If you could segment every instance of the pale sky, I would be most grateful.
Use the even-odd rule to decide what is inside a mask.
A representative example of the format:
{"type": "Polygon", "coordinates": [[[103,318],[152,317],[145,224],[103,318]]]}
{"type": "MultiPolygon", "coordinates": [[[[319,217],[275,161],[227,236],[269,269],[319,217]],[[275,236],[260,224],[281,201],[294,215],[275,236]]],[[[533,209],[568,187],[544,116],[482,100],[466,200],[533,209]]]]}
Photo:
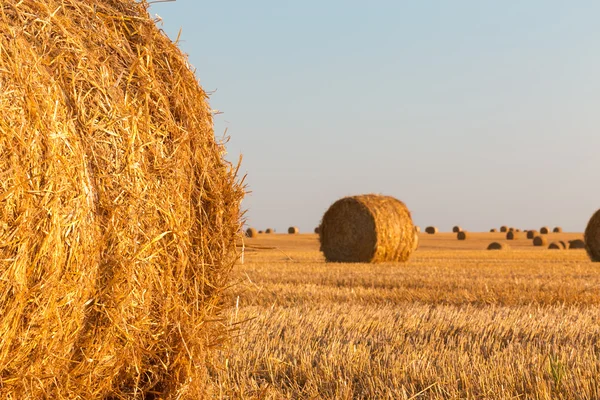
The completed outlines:
{"type": "Polygon", "coordinates": [[[249,193],[243,203],[249,225],[259,229],[271,227],[282,233],[291,225],[311,233],[331,203],[349,194],[380,193],[393,196],[407,203],[417,226],[435,225],[445,232],[457,224],[470,231],[488,230],[504,224],[526,229],[560,225],[567,231],[583,231],[591,214],[600,206],[599,163],[600,127],[600,2],[552,0],[505,1],[352,1],[215,1],[179,0],[152,4],[149,12],[162,18],[160,26],[174,40],[181,29],[180,48],[187,53],[203,88],[210,93],[210,106],[223,112],[215,117],[215,136],[222,137],[225,130],[231,139],[227,147],[230,161],[243,154],[242,172],[246,173],[249,193]]]}

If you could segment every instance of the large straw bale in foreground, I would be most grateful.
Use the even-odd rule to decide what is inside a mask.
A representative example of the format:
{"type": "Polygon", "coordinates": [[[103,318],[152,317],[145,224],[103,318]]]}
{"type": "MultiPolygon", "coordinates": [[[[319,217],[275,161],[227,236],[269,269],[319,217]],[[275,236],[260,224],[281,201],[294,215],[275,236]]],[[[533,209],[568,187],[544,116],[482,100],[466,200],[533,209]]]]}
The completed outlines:
{"type": "Polygon", "coordinates": [[[331,205],[322,218],[320,236],[321,250],[328,261],[339,262],[365,262],[406,261],[418,245],[418,236],[413,224],[410,212],[404,203],[392,197],[372,194],[342,198],[331,205]]]}
{"type": "Polygon", "coordinates": [[[243,193],[229,164],[223,160],[224,148],[214,140],[211,113],[202,90],[184,55],[158,30],[146,11],[147,4],[128,0],[3,0],[0,4],[0,234],[0,370],[0,399],[99,399],[202,398],[207,379],[205,364],[207,346],[219,340],[221,330],[215,322],[220,295],[235,259],[235,238],[240,234],[239,205],[243,193]]]}

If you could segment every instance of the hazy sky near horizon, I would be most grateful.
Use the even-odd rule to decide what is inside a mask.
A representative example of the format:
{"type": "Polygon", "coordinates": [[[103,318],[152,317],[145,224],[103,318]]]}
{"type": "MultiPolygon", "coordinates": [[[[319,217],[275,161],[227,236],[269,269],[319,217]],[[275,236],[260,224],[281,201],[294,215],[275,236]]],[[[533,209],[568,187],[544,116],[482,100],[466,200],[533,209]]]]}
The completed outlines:
{"type": "Polygon", "coordinates": [[[417,225],[434,225],[445,231],[457,224],[470,231],[486,230],[504,224],[525,229],[559,225],[569,231],[582,231],[593,212],[600,207],[599,163],[600,147],[600,29],[598,23],[600,1],[531,0],[526,2],[436,1],[313,1],[200,2],[195,0],[151,4],[149,12],[162,18],[158,25],[174,40],[181,29],[179,46],[188,56],[204,89],[210,93],[210,106],[223,112],[215,117],[215,135],[220,138],[227,129],[229,160],[235,160],[243,153],[242,173],[246,173],[249,193],[243,203],[249,225],[261,229],[272,227],[282,232],[293,225],[311,233],[330,204],[344,195],[379,193],[395,196],[407,204],[417,225]]]}

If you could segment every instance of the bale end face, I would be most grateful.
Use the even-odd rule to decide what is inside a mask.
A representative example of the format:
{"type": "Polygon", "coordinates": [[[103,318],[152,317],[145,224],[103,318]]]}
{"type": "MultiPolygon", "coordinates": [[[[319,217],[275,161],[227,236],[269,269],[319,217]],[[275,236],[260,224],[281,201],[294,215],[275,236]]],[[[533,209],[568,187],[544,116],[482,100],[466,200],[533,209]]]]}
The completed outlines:
{"type": "Polygon", "coordinates": [[[509,231],[508,233],[507,231],[506,238],[508,240],[515,240],[520,238],[519,233],[515,231],[509,231]]]}
{"type": "Polygon", "coordinates": [[[548,243],[546,236],[538,235],[539,236],[535,236],[533,240],[533,245],[537,247],[546,246],[548,243]]]}
{"type": "Polygon", "coordinates": [[[507,231],[509,230],[508,226],[501,226],[500,228],[500,232],[503,233],[509,232],[507,231]]]}
{"type": "Polygon", "coordinates": [[[588,222],[584,234],[584,242],[585,248],[589,257],[591,261],[596,262],[600,262],[600,208],[592,216],[588,222]]]}
{"type": "Polygon", "coordinates": [[[459,231],[457,234],[457,239],[460,240],[466,240],[468,237],[468,233],[465,231],[459,231]]]}
{"type": "Polygon", "coordinates": [[[429,226],[427,228],[426,226],[425,232],[428,234],[436,234],[438,232],[438,228],[437,227],[429,226]]]}
{"type": "Polygon", "coordinates": [[[535,230],[528,230],[527,233],[527,239],[532,239],[540,234],[539,233],[539,232],[535,230]]]}
{"type": "Polygon", "coordinates": [[[254,228],[248,228],[245,233],[247,238],[253,238],[258,236],[258,231],[254,228]]]}
{"type": "Polygon", "coordinates": [[[558,227],[553,228],[553,233],[561,233],[563,232],[562,228],[557,226],[558,227]]]}
{"type": "Polygon", "coordinates": [[[541,227],[539,232],[541,233],[539,234],[549,234],[550,231],[548,227],[541,227]]]}
{"type": "Polygon", "coordinates": [[[455,233],[457,233],[462,231],[462,228],[459,226],[455,226],[452,228],[452,232],[455,233]]]}
{"type": "Polygon", "coordinates": [[[503,243],[495,242],[493,242],[488,245],[487,250],[503,250],[508,249],[508,245],[503,243]]]}
{"type": "Polygon", "coordinates": [[[293,226],[288,228],[288,234],[298,234],[299,232],[299,231],[298,227],[293,226]]]}
{"type": "Polygon", "coordinates": [[[577,239],[569,241],[569,245],[568,248],[571,249],[585,249],[585,243],[583,240],[579,239],[577,239]]]}

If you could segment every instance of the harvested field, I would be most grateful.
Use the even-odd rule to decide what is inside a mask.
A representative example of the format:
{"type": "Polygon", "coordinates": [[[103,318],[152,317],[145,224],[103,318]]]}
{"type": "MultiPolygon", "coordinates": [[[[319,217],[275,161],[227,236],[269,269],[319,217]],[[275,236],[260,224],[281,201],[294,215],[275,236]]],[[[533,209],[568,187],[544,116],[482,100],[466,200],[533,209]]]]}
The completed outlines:
{"type": "MultiPolygon", "coordinates": [[[[554,251],[534,246],[528,240],[512,241],[510,249],[498,252],[485,250],[492,241],[503,242],[507,233],[470,233],[468,241],[456,241],[456,232],[420,236],[420,246],[407,263],[360,264],[326,263],[318,248],[318,237],[312,234],[260,236],[254,243],[265,248],[247,254],[246,263],[235,268],[239,283],[230,290],[228,303],[232,308],[228,318],[237,335],[218,355],[211,373],[213,390],[224,398],[362,398],[429,399],[482,398],[591,399],[600,397],[600,364],[597,345],[600,313],[600,264],[590,262],[584,250],[554,251]],[[217,368],[226,362],[227,368],[217,368]]],[[[583,237],[581,233],[552,234],[552,240],[568,242],[583,237]]]]}

